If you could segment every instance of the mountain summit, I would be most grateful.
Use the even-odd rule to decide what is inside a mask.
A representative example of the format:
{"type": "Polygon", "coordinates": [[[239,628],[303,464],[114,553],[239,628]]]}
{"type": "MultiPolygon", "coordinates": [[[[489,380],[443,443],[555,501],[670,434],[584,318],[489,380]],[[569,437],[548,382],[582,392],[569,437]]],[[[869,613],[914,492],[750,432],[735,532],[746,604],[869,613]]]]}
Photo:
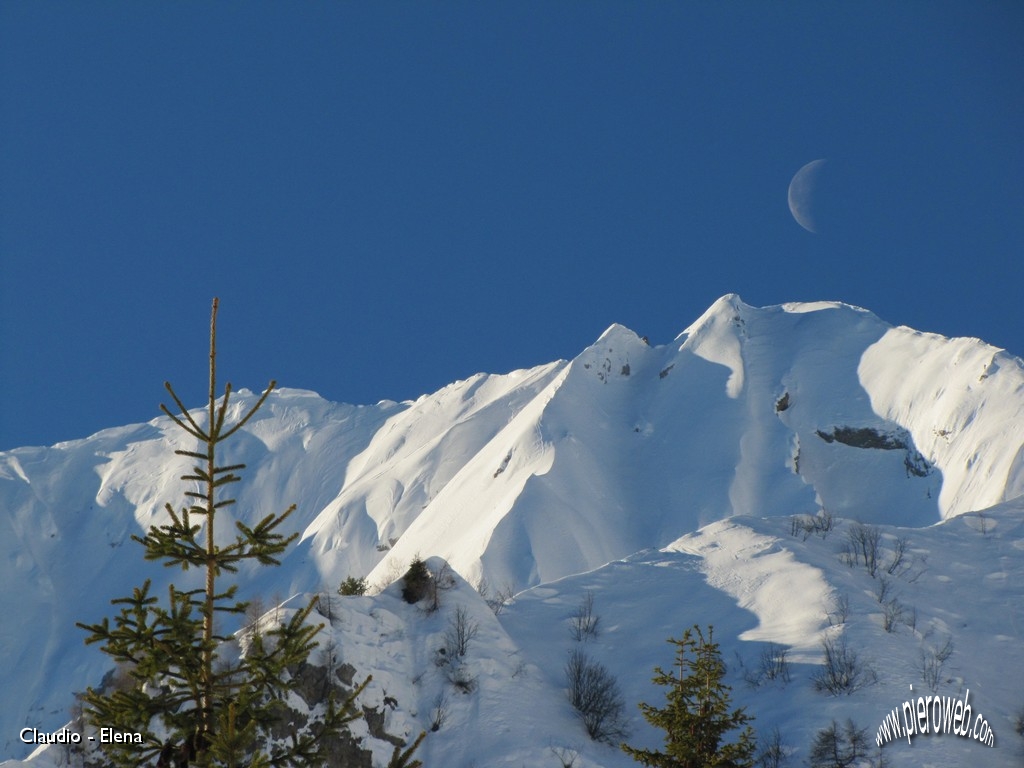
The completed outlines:
{"type": "MultiPolygon", "coordinates": [[[[700,525],[732,515],[785,515],[823,510],[864,521],[919,526],[998,503],[1021,494],[1020,439],[1006,427],[1021,415],[1024,374],[1018,359],[972,339],[948,339],[889,326],[865,310],[834,303],[790,304],[757,310],[733,295],[722,298],[669,345],[654,346],[617,324],[569,363],[530,372],[545,375],[543,388],[519,410],[503,409],[507,419],[484,446],[440,462],[457,469],[427,502],[374,572],[376,578],[421,550],[442,554],[464,575],[497,583],[533,584],[594,567],[646,547],[661,546],[700,525]]],[[[418,483],[400,472],[406,457],[384,457],[385,473],[408,490],[418,483]]],[[[343,515],[363,512],[355,505],[339,509],[343,515]]]]}
{"type": "MultiPolygon", "coordinates": [[[[616,324],[575,358],[499,375],[480,374],[410,402],[355,406],[330,403],[308,390],[276,391],[238,438],[228,459],[249,465],[234,513],[253,519],[297,503],[291,524],[301,538],[278,569],[251,575],[246,591],[267,596],[332,589],[348,575],[367,575],[371,585],[394,582],[416,555],[442,557],[462,579],[518,592],[573,577],[650,550],[705,552],[708,537],[735,516],[758,519],[819,513],[886,527],[923,528],[1024,495],[1024,443],[1018,426],[1024,413],[1024,363],[976,339],[948,338],[889,325],[866,310],[839,303],[805,303],[755,308],[727,294],[670,343],[657,345],[616,324]]],[[[180,440],[164,417],[143,424],[109,429],[85,439],[0,453],[0,580],[10,586],[0,594],[3,690],[21,692],[0,706],[0,742],[12,757],[22,749],[13,737],[23,725],[52,730],[65,722],[71,693],[103,677],[105,660],[84,647],[73,622],[105,614],[109,598],[150,576],[159,594],[170,576],[153,571],[129,536],[143,533],[178,497],[187,462],[172,456],[180,440]]],[[[235,408],[246,408],[257,395],[241,391],[235,408]]]]}

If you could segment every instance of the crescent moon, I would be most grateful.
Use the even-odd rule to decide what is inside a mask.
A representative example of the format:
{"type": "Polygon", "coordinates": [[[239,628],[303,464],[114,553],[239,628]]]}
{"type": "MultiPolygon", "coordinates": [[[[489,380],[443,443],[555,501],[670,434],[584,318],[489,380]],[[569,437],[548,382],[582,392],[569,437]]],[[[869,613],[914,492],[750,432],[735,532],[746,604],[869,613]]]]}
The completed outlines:
{"type": "Polygon", "coordinates": [[[827,163],[826,159],[817,159],[803,166],[793,177],[788,188],[788,203],[790,211],[798,224],[811,233],[817,233],[817,222],[814,209],[815,193],[823,167],[827,163]]]}

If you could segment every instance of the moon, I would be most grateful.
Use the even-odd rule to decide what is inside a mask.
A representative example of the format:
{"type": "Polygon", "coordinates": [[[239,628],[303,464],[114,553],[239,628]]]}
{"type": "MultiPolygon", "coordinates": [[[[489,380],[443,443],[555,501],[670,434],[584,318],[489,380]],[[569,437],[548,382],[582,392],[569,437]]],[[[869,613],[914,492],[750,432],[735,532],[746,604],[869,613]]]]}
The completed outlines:
{"type": "Polygon", "coordinates": [[[817,233],[818,223],[815,214],[815,206],[816,190],[819,183],[823,168],[828,160],[818,159],[804,165],[793,177],[788,188],[788,203],[790,211],[798,224],[811,233],[817,233]]]}

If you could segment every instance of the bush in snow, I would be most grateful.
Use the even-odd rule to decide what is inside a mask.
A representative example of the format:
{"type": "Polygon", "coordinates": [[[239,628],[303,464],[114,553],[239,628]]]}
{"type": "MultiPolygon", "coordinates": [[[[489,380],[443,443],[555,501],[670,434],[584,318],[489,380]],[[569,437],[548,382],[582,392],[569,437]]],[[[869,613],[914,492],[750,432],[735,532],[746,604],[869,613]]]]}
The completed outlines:
{"type": "Polygon", "coordinates": [[[581,720],[589,736],[596,741],[613,743],[627,734],[623,717],[624,704],[617,681],[603,665],[590,659],[583,651],[577,648],[571,651],[565,670],[569,699],[581,720]]]}
{"type": "Polygon", "coordinates": [[[852,566],[862,562],[872,579],[876,576],[879,565],[878,558],[882,534],[880,529],[874,526],[868,526],[858,522],[854,522],[847,531],[847,542],[842,555],[847,563],[852,566]]]}
{"type": "Polygon", "coordinates": [[[808,758],[811,768],[852,768],[856,766],[875,767],[881,765],[881,760],[875,761],[868,759],[869,749],[869,741],[866,729],[857,728],[853,721],[848,719],[843,726],[833,720],[829,726],[818,731],[812,743],[808,758]]]}
{"type": "Polygon", "coordinates": [[[836,596],[833,608],[834,609],[827,614],[827,618],[830,626],[837,626],[845,624],[849,616],[850,610],[848,594],[841,594],[836,596]]]}
{"type": "Polygon", "coordinates": [[[468,613],[463,606],[458,606],[454,614],[449,621],[449,626],[445,634],[445,647],[448,660],[460,659],[466,655],[470,643],[477,635],[479,628],[479,624],[468,617],[468,613]]]}
{"type": "Polygon", "coordinates": [[[442,691],[435,697],[431,711],[431,725],[430,730],[435,733],[443,726],[448,717],[448,699],[446,690],[442,689],[442,691]]]}
{"type": "Polygon", "coordinates": [[[791,679],[788,658],[788,648],[770,642],[767,647],[762,650],[759,666],[756,671],[751,670],[743,677],[750,685],[757,687],[768,682],[780,681],[787,684],[791,679]]]}
{"type": "Polygon", "coordinates": [[[885,631],[890,633],[895,632],[896,625],[904,619],[904,607],[897,599],[893,598],[883,604],[883,627],[885,631]]]}
{"type": "Polygon", "coordinates": [[[831,513],[823,509],[815,515],[795,515],[791,521],[791,534],[795,537],[800,535],[804,542],[813,534],[818,535],[824,540],[834,527],[834,519],[831,513]]]}
{"type": "Polygon", "coordinates": [[[507,581],[504,587],[500,588],[492,595],[490,592],[490,587],[485,578],[481,577],[476,588],[478,592],[496,616],[501,614],[504,609],[515,596],[515,587],[507,581]]]}
{"type": "Polygon", "coordinates": [[[887,573],[891,575],[901,576],[909,570],[912,565],[913,559],[908,552],[909,546],[909,541],[907,537],[897,537],[894,542],[890,561],[886,568],[887,573]]]}
{"type": "Polygon", "coordinates": [[[787,750],[782,741],[779,729],[775,727],[766,741],[764,741],[758,753],[757,760],[757,765],[761,768],[781,768],[786,762],[787,750]]]}
{"type": "Polygon", "coordinates": [[[859,659],[855,651],[849,648],[845,637],[841,637],[837,640],[826,638],[822,643],[824,654],[824,664],[822,669],[811,676],[816,690],[827,692],[834,696],[842,694],[850,694],[877,681],[877,675],[872,667],[859,659]]]}
{"type": "Polygon", "coordinates": [[[548,748],[552,753],[562,768],[575,768],[579,755],[579,750],[566,747],[556,747],[552,746],[548,748]]]}
{"type": "Polygon", "coordinates": [[[943,645],[939,647],[922,648],[920,652],[919,667],[923,681],[933,692],[937,691],[939,684],[942,680],[942,673],[945,662],[951,657],[954,649],[952,638],[948,636],[943,645]]]}
{"type": "Polygon", "coordinates": [[[597,637],[601,617],[594,612],[594,597],[592,592],[588,590],[581,601],[571,618],[570,631],[574,640],[581,641],[597,637]]]}

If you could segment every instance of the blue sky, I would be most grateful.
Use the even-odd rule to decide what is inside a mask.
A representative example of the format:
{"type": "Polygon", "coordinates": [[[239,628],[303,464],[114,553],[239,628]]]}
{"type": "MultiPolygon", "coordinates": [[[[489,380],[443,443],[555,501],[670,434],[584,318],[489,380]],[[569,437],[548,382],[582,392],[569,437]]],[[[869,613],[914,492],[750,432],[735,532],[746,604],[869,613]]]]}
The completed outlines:
{"type": "Polygon", "coordinates": [[[0,10],[0,449],[83,437],[102,428],[154,418],[169,378],[190,405],[203,402],[209,300],[220,296],[221,372],[238,387],[260,388],[271,378],[345,403],[412,398],[479,371],[502,372],[575,355],[615,321],[659,343],[668,342],[720,295],[734,291],[755,306],[798,300],[840,300],[864,306],[890,322],[950,335],[974,335],[1024,356],[1019,290],[1024,276],[1024,5],[1016,2],[894,2],[84,3],[7,0],[0,10]],[[786,188],[797,169],[817,157],[830,159],[817,197],[819,234],[805,232],[787,211],[786,188]]]}

